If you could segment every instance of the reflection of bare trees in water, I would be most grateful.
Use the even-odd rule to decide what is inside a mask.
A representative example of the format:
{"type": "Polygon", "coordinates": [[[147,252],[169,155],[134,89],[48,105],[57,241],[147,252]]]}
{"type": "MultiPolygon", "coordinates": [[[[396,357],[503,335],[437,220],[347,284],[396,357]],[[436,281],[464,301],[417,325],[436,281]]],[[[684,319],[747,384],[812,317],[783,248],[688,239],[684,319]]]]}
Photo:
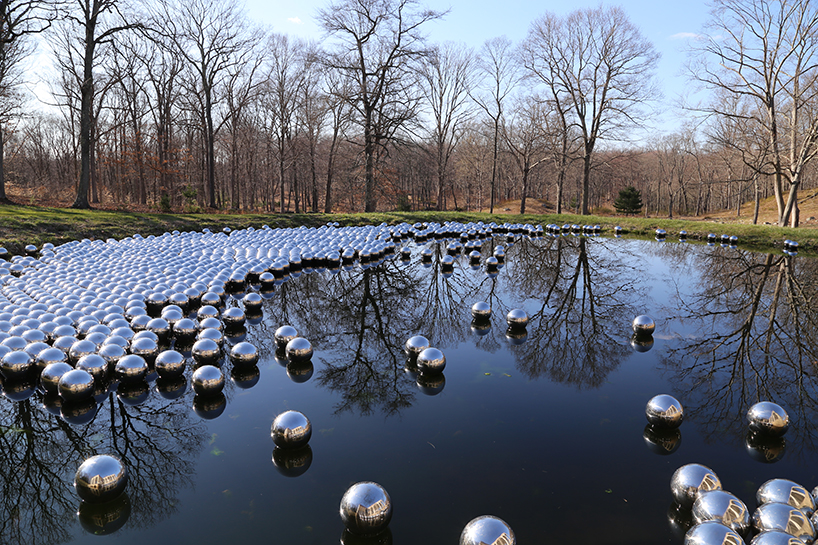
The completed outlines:
{"type": "MultiPolygon", "coordinates": [[[[763,399],[779,403],[787,410],[793,422],[813,422],[818,416],[818,377],[815,366],[818,361],[817,329],[818,262],[784,256],[714,248],[698,256],[696,267],[702,275],[696,294],[681,297],[679,305],[696,332],[691,338],[682,339],[679,346],[671,351],[665,363],[688,389],[682,393],[690,416],[703,423],[709,435],[722,435],[726,427],[743,436],[745,429],[743,419],[749,406],[763,399]]],[[[801,435],[805,444],[815,446],[817,438],[812,426],[796,425],[790,433],[801,435]]]]}
{"type": "Polygon", "coordinates": [[[611,253],[600,239],[560,238],[533,243],[524,239],[508,253],[513,264],[509,266],[508,289],[535,300],[536,306],[530,317],[527,341],[514,350],[519,369],[529,377],[547,376],[552,380],[582,387],[598,387],[632,350],[626,343],[628,326],[633,315],[635,272],[611,253]]]}
{"type": "Polygon", "coordinates": [[[129,471],[128,491],[130,502],[129,526],[150,526],[175,512],[178,492],[192,483],[193,459],[198,455],[205,438],[205,429],[191,413],[188,402],[164,404],[158,397],[137,406],[126,406],[111,393],[90,424],[74,427],[50,413],[33,397],[17,403],[7,403],[0,415],[0,451],[3,461],[0,465],[0,543],[52,544],[70,539],[79,501],[71,485],[75,470],[84,460],[96,453],[116,454],[122,458],[129,471]]]}

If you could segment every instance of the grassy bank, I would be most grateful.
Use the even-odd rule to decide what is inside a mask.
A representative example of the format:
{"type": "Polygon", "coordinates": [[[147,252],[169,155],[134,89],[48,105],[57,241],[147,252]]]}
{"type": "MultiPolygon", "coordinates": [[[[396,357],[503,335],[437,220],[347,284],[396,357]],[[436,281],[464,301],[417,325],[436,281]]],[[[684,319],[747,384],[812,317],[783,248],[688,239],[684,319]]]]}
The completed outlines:
{"type": "Polygon", "coordinates": [[[18,255],[26,244],[42,245],[47,242],[58,244],[83,238],[100,239],[114,238],[119,239],[138,233],[144,236],[177,230],[182,231],[220,230],[225,227],[233,229],[258,228],[265,224],[272,227],[319,226],[331,221],[338,222],[342,225],[388,224],[424,222],[471,221],[543,224],[556,223],[599,224],[609,234],[616,225],[622,226],[625,236],[653,237],[655,229],[660,228],[667,230],[669,240],[675,238],[680,230],[687,230],[690,240],[705,240],[709,233],[737,235],[741,246],[762,250],[780,250],[784,239],[798,240],[802,252],[818,253],[818,229],[806,228],[795,229],[763,225],[749,225],[740,223],[675,220],[657,218],[527,214],[523,215],[452,212],[391,212],[364,214],[253,214],[230,215],[144,214],[90,210],[59,209],[12,205],[0,205],[0,245],[18,255]]]}

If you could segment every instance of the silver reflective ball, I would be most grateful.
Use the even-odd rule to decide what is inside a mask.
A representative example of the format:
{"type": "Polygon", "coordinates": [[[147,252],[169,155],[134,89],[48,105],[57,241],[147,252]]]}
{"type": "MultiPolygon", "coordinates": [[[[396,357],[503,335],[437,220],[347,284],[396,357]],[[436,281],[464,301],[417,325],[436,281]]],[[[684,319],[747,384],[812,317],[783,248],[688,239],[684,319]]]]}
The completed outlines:
{"type": "Polygon", "coordinates": [[[750,514],[745,504],[731,493],[721,490],[712,490],[700,493],[693,505],[692,512],[695,521],[699,523],[711,520],[721,523],[742,535],[750,528],[750,514]]]}
{"type": "Polygon", "coordinates": [[[148,365],[144,358],[138,355],[133,354],[129,354],[120,358],[117,362],[114,369],[116,375],[118,379],[125,382],[138,381],[143,379],[148,374],[148,365]]]}
{"type": "Polygon", "coordinates": [[[781,436],[786,432],[789,426],[789,418],[787,413],[780,405],[770,402],[760,402],[753,405],[747,412],[747,418],[750,430],[755,432],[773,436],[781,436]]]}
{"type": "Polygon", "coordinates": [[[63,374],[73,370],[73,368],[66,361],[58,361],[47,365],[40,375],[40,382],[41,384],[48,394],[58,394],[58,383],[63,374]]]}
{"type": "Polygon", "coordinates": [[[491,315],[491,308],[489,304],[481,301],[474,304],[471,308],[471,312],[474,319],[488,319],[491,315]]]}
{"type": "Polygon", "coordinates": [[[781,530],[807,543],[811,543],[816,537],[815,529],[807,516],[801,511],[789,505],[782,503],[767,503],[758,507],[752,515],[753,526],[759,531],[770,530],[781,530]]]}
{"type": "Polygon", "coordinates": [[[476,518],[469,522],[464,528],[461,534],[459,542],[460,545],[492,545],[496,544],[509,545],[516,545],[516,537],[513,531],[507,523],[501,519],[490,515],[485,515],[476,518]]]}
{"type": "Polygon", "coordinates": [[[0,371],[5,378],[11,380],[24,376],[32,369],[34,362],[29,354],[22,350],[14,350],[5,354],[0,361],[0,371]]]}
{"type": "Polygon", "coordinates": [[[212,395],[220,393],[224,387],[225,381],[224,375],[220,369],[212,365],[202,365],[192,374],[191,382],[194,392],[199,395],[212,395]]]}
{"type": "Polygon", "coordinates": [[[810,492],[803,486],[792,481],[784,479],[771,479],[761,485],[756,494],[756,499],[759,505],[770,503],[784,503],[796,508],[810,516],[815,512],[816,506],[814,499],[810,492]]]}
{"type": "Polygon", "coordinates": [[[446,363],[445,355],[438,348],[430,347],[421,351],[417,358],[417,366],[419,371],[424,374],[439,374],[445,369],[446,363]]]}
{"type": "Polygon", "coordinates": [[[259,362],[259,353],[256,347],[252,344],[248,342],[240,342],[232,347],[229,354],[229,359],[234,366],[252,366],[259,362]]]}
{"type": "Polygon", "coordinates": [[[292,410],[288,410],[278,415],[274,420],[271,427],[271,436],[275,444],[279,447],[287,449],[296,449],[307,445],[311,437],[311,424],[308,418],[300,412],[292,410]]]}
{"type": "Polygon", "coordinates": [[[793,536],[780,530],[766,530],[761,532],[752,539],[749,545],[803,545],[804,542],[793,536]]]}
{"type": "Polygon", "coordinates": [[[108,370],[108,362],[101,356],[97,354],[91,354],[82,357],[76,364],[76,368],[83,370],[92,375],[97,383],[100,383],[105,380],[108,370]]]}
{"type": "Polygon", "coordinates": [[[310,360],[313,354],[313,349],[311,343],[306,339],[302,337],[295,337],[287,343],[285,351],[289,360],[294,361],[305,361],[310,360]]]}
{"type": "Polygon", "coordinates": [[[61,375],[58,384],[58,393],[65,401],[81,401],[91,397],[94,390],[94,379],[92,375],[86,371],[79,369],[73,369],[61,375]]]}
{"type": "Polygon", "coordinates": [[[634,332],[637,336],[645,337],[650,336],[655,332],[655,323],[651,317],[644,315],[640,315],[633,319],[632,327],[634,332]]]}
{"type": "Polygon", "coordinates": [[[345,526],[350,532],[360,535],[370,535],[379,533],[386,529],[392,517],[392,504],[390,496],[382,486],[373,482],[360,482],[351,486],[343,495],[340,506],[340,515],[345,526]]]}
{"type": "Polygon", "coordinates": [[[293,327],[289,325],[285,325],[278,328],[275,332],[274,337],[277,344],[280,348],[284,348],[290,341],[298,336],[297,330],[293,327]]]}
{"type": "Polygon", "coordinates": [[[671,480],[671,491],[676,502],[683,506],[691,507],[697,498],[700,492],[712,490],[721,490],[722,486],[720,480],[712,470],[705,466],[693,463],[682,466],[675,471],[671,480]]]}
{"type": "Polygon", "coordinates": [[[218,343],[214,340],[209,338],[201,338],[194,343],[191,350],[191,354],[197,365],[213,365],[217,363],[221,357],[221,350],[218,343]]]}
{"type": "Polygon", "coordinates": [[[94,503],[104,503],[115,499],[125,490],[128,480],[127,470],[117,457],[109,455],[96,455],[86,460],[79,466],[74,479],[74,485],[78,495],[84,501],[94,503]]]}
{"type": "Polygon", "coordinates": [[[667,394],[659,394],[650,399],[645,410],[647,419],[649,423],[657,426],[672,428],[676,428],[680,426],[683,420],[684,416],[683,408],[679,401],[667,394]]]}
{"type": "Polygon", "coordinates": [[[184,372],[185,368],[186,360],[183,354],[175,350],[164,350],[158,354],[154,364],[157,372],[161,377],[170,378],[181,376],[184,372]]]}
{"type": "Polygon", "coordinates": [[[429,348],[430,344],[428,340],[424,337],[420,335],[416,335],[407,340],[405,344],[405,352],[411,356],[417,357],[423,350],[429,348]]]}
{"type": "Polygon", "coordinates": [[[221,319],[226,327],[238,327],[244,325],[246,319],[244,311],[238,307],[230,307],[221,314],[221,319]]]}
{"type": "Polygon", "coordinates": [[[685,535],[684,545],[744,545],[744,542],[739,534],[720,523],[715,521],[706,521],[692,527],[685,535]]]}
{"type": "Polygon", "coordinates": [[[524,310],[520,309],[513,309],[508,312],[506,317],[507,323],[509,327],[520,328],[525,328],[528,324],[529,318],[527,314],[524,310]]]}

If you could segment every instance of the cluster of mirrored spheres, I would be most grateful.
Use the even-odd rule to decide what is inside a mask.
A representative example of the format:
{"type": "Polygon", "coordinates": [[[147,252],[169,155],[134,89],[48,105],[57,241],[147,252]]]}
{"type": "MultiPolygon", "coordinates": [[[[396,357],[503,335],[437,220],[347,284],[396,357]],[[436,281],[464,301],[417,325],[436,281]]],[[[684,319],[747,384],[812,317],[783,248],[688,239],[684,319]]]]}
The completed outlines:
{"type": "MultiPolygon", "coordinates": [[[[685,532],[684,543],[688,545],[742,545],[747,542],[756,545],[795,545],[813,542],[817,536],[816,496],[818,487],[810,491],[802,485],[786,479],[777,478],[766,481],[757,490],[755,496],[758,508],[753,512],[735,495],[722,489],[722,482],[712,469],[696,462],[680,466],[672,475],[670,486],[675,505],[671,510],[671,523],[685,532]]],[[[750,407],[747,414],[749,432],[765,438],[780,438],[788,429],[789,419],[783,408],[773,402],[759,402],[750,407]]],[[[670,407],[671,414],[676,414],[675,405],[679,403],[671,396],[661,395],[651,399],[646,410],[649,420],[654,417],[656,424],[663,421],[660,416],[663,407],[670,407]]],[[[675,419],[670,418],[671,426],[675,419]]]]}
{"type": "MultiPolygon", "coordinates": [[[[0,371],[4,395],[15,402],[41,391],[47,408],[73,426],[91,422],[101,402],[112,394],[129,406],[141,404],[150,396],[149,382],[166,399],[180,398],[189,386],[194,392],[194,411],[203,418],[215,418],[224,411],[226,400],[222,391],[229,376],[239,387],[251,387],[258,379],[259,349],[244,340],[246,326],[261,322],[263,302],[285,279],[314,271],[332,273],[355,266],[366,268],[393,256],[407,262],[412,253],[406,241],[450,240],[440,261],[442,275],[450,274],[457,258],[463,254],[472,268],[483,266],[491,277],[505,264],[505,246],[499,245],[483,260],[483,242],[490,236],[505,236],[509,244],[521,236],[543,236],[541,225],[452,223],[338,228],[337,223],[314,228],[205,231],[129,237],[122,240],[79,240],[62,245],[26,246],[24,256],[13,256],[0,247],[0,371]]],[[[273,461],[284,476],[298,476],[310,466],[312,424],[304,414],[292,410],[279,414],[272,423],[273,461]]],[[[379,484],[366,482],[352,486],[341,500],[341,517],[349,532],[362,535],[378,534],[388,526],[392,511],[391,499],[379,484]]],[[[129,477],[124,462],[114,455],[101,454],[89,457],[76,471],[74,486],[83,503],[103,504],[121,499],[129,477]]],[[[427,394],[442,390],[445,355],[420,335],[407,340],[406,351],[419,376],[418,383],[427,394]]],[[[308,379],[312,372],[313,347],[293,326],[283,324],[275,331],[276,358],[286,358],[289,375],[308,379]]],[[[473,520],[464,530],[461,543],[515,543],[514,534],[501,519],[487,516],[473,520]]],[[[508,329],[519,337],[529,321],[526,312],[516,308],[507,314],[508,329]]],[[[475,325],[484,329],[492,314],[488,303],[476,303],[471,310],[475,325]]],[[[431,266],[434,253],[430,246],[419,252],[422,265],[431,266]]]]}

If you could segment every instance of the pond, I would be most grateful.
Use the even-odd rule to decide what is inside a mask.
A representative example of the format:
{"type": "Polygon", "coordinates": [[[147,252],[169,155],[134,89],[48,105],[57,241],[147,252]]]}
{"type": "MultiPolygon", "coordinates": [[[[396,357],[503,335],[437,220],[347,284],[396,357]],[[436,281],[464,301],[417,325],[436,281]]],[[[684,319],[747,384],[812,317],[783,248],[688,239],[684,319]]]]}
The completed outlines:
{"type": "MultiPolygon", "coordinates": [[[[715,470],[724,487],[754,509],[757,487],[771,478],[788,478],[812,489],[818,482],[816,419],[818,261],[713,245],[584,236],[494,238],[483,242],[482,257],[504,244],[506,261],[494,275],[460,255],[449,272],[439,265],[448,241],[412,243],[408,260],[396,255],[334,270],[320,269],[291,274],[264,293],[261,316],[249,317],[245,331],[227,336],[226,347],[244,340],[260,350],[258,366],[239,370],[226,357],[219,363],[227,378],[223,395],[204,399],[189,388],[192,360],[181,384],[151,375],[142,389],[118,391],[115,383],[98,395],[86,418],[67,418],[57,400],[7,379],[0,407],[0,542],[35,544],[80,543],[339,543],[456,544],[465,525],[480,514],[500,517],[513,528],[519,543],[682,543],[691,515],[672,504],[670,476],[683,464],[701,463],[715,470]],[[338,510],[346,488],[361,480],[379,482],[391,496],[394,513],[387,533],[369,541],[345,532],[338,510]],[[72,485],[77,466],[93,454],[116,454],[129,470],[129,483],[123,497],[100,507],[82,505],[72,485]],[[774,401],[786,409],[792,422],[784,438],[764,440],[749,435],[745,414],[756,401],[774,401]],[[286,409],[303,412],[313,425],[309,447],[292,452],[274,449],[270,423],[286,409]],[[660,392],[674,395],[686,409],[679,431],[657,432],[646,425],[645,404],[660,392]],[[405,340],[420,333],[445,354],[447,366],[441,375],[419,375],[404,351],[405,340]],[[308,363],[294,364],[276,350],[273,332],[288,323],[312,343],[314,355],[308,363]],[[656,331],[648,343],[632,340],[631,321],[643,313],[655,319],[656,331]],[[524,309],[530,317],[525,331],[509,331],[504,317],[510,309],[524,309]],[[472,324],[470,308],[477,301],[489,302],[492,312],[489,324],[472,324]],[[420,260],[423,248],[434,249],[430,264],[420,260]]],[[[236,298],[228,297],[227,307],[240,306],[236,298]]]]}

